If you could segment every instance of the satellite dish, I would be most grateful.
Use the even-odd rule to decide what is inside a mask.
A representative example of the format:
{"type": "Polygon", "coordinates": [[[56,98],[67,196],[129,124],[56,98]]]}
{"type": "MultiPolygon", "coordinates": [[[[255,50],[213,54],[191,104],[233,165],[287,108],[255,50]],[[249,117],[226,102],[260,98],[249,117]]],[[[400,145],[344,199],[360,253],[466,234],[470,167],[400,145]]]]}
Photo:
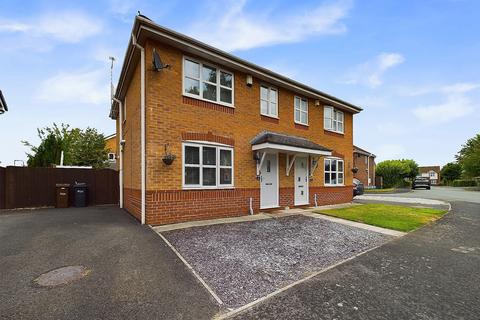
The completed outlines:
{"type": "Polygon", "coordinates": [[[155,71],[159,71],[165,68],[169,68],[170,66],[171,65],[165,64],[164,65],[158,53],[154,47],[153,52],[153,67],[155,71]]]}

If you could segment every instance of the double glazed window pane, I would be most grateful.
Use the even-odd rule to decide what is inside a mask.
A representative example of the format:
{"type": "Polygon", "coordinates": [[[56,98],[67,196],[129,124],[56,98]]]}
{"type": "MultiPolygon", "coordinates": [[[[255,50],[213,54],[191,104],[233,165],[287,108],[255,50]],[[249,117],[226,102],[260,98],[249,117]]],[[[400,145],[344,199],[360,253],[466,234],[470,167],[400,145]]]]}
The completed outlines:
{"type": "Polygon", "coordinates": [[[231,151],[229,150],[220,150],[220,166],[232,166],[232,162],[231,151]]]}
{"type": "Polygon", "coordinates": [[[185,184],[188,185],[196,185],[200,184],[200,168],[198,167],[185,167],[185,184]]]}
{"type": "Polygon", "coordinates": [[[185,92],[190,94],[199,95],[200,92],[199,87],[200,89],[199,82],[200,84],[199,80],[195,80],[190,78],[185,78],[185,92]]]}
{"type": "Polygon", "coordinates": [[[220,84],[223,86],[230,88],[232,88],[232,82],[233,78],[232,74],[231,74],[221,71],[220,74],[220,84]]]}
{"type": "Polygon", "coordinates": [[[216,184],[216,168],[203,168],[203,185],[206,186],[215,186],[216,184]]]}
{"type": "Polygon", "coordinates": [[[216,101],[217,99],[217,95],[216,91],[217,89],[216,85],[209,84],[204,82],[203,85],[202,89],[203,93],[203,98],[213,101],[216,101]]]}
{"type": "Polygon", "coordinates": [[[187,146],[185,148],[185,164],[200,164],[199,151],[199,147],[187,146]]]}
{"type": "Polygon", "coordinates": [[[306,124],[307,122],[307,113],[305,112],[301,112],[301,115],[300,122],[306,124]]]}
{"type": "Polygon", "coordinates": [[[227,185],[225,184],[229,185],[232,184],[232,169],[230,168],[221,168],[220,171],[220,184],[227,185]]]}
{"type": "Polygon", "coordinates": [[[232,90],[223,88],[220,88],[220,101],[227,103],[232,103],[232,90]]]}
{"type": "Polygon", "coordinates": [[[216,163],[216,148],[208,147],[203,147],[203,165],[215,165],[216,163]]]}
{"type": "Polygon", "coordinates": [[[204,65],[202,69],[202,80],[205,81],[215,83],[217,82],[217,76],[216,69],[208,66],[204,65]]]}
{"type": "Polygon", "coordinates": [[[200,69],[199,64],[189,60],[185,60],[185,75],[192,78],[199,79],[200,75],[200,69]]]}

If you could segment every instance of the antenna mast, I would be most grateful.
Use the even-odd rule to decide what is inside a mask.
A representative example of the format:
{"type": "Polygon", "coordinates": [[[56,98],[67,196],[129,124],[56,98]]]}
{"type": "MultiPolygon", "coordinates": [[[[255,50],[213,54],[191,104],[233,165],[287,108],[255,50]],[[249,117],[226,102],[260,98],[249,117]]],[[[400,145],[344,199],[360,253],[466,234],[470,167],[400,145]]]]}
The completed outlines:
{"type": "Polygon", "coordinates": [[[113,68],[115,59],[112,55],[111,57],[110,55],[109,60],[111,60],[110,75],[110,81],[111,97],[111,104],[112,102],[114,93],[113,78],[113,68]]]}

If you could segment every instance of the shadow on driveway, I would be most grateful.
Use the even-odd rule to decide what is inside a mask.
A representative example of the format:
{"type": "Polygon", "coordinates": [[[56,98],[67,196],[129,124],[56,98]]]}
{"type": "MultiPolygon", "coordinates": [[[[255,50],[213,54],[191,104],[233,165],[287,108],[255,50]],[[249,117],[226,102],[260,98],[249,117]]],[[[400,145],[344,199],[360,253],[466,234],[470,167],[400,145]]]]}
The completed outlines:
{"type": "Polygon", "coordinates": [[[0,318],[5,319],[201,319],[209,319],[219,311],[219,307],[210,295],[159,237],[147,227],[143,227],[125,212],[117,207],[90,207],[88,208],[48,209],[24,211],[0,215],[0,266],[1,274],[0,305],[0,318]],[[59,267],[81,265],[91,270],[88,276],[65,285],[51,288],[39,288],[32,281],[43,273],[59,267]]]}

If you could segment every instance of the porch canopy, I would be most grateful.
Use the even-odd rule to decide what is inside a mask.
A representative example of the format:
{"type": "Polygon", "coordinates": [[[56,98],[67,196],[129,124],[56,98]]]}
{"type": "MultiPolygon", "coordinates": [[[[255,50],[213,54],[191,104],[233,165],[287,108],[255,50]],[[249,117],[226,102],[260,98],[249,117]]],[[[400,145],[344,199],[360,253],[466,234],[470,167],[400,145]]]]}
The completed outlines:
{"type": "Polygon", "coordinates": [[[261,157],[258,158],[257,167],[257,176],[259,175],[266,153],[276,153],[280,152],[286,154],[286,175],[288,176],[292,167],[295,162],[297,155],[310,155],[312,161],[310,173],[311,177],[318,165],[318,158],[321,156],[332,156],[332,150],[302,137],[295,136],[271,132],[263,131],[251,140],[252,151],[262,153],[261,157]]]}
{"type": "Polygon", "coordinates": [[[294,154],[297,153],[302,154],[331,156],[332,150],[311,141],[305,138],[296,136],[264,131],[251,140],[252,150],[257,151],[268,152],[268,151],[294,154]]]}

